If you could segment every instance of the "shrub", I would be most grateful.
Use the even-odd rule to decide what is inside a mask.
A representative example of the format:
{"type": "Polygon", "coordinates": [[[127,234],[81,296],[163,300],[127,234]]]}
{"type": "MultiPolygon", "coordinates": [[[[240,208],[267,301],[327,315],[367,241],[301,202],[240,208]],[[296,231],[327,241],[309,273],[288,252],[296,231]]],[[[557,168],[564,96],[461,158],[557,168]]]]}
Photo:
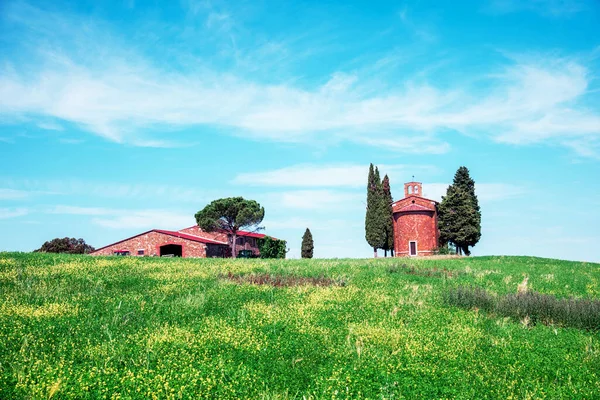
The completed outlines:
{"type": "Polygon", "coordinates": [[[95,248],[85,243],[83,239],[70,238],[66,237],[64,238],[56,238],[50,241],[46,241],[40,248],[34,251],[37,252],[60,253],[75,254],[87,254],[93,252],[95,248]]]}
{"type": "Polygon", "coordinates": [[[286,246],[286,241],[277,239],[267,236],[258,239],[258,246],[260,254],[260,258],[279,258],[284,259],[287,251],[286,246]]]}
{"type": "Polygon", "coordinates": [[[387,270],[389,274],[401,272],[412,275],[427,277],[452,277],[457,276],[461,273],[458,271],[454,271],[446,269],[433,268],[424,268],[418,269],[413,266],[409,266],[405,264],[392,264],[387,270]]]}
{"type": "Polygon", "coordinates": [[[504,316],[519,320],[527,317],[532,323],[555,324],[567,327],[594,330],[600,330],[600,300],[595,300],[570,298],[566,299],[560,299],[550,295],[530,291],[496,297],[483,289],[476,287],[463,286],[448,291],[444,297],[445,303],[467,309],[478,308],[504,316]]]}
{"type": "Polygon", "coordinates": [[[495,298],[490,293],[479,287],[462,286],[449,291],[445,295],[444,299],[447,304],[454,305],[459,307],[468,309],[477,308],[493,312],[495,304],[495,298]]]}

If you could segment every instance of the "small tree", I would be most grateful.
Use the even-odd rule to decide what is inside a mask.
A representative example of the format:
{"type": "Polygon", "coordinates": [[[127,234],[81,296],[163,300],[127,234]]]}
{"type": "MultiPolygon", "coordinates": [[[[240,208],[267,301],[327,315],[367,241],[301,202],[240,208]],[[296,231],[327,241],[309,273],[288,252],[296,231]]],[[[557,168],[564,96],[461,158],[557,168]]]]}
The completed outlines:
{"type": "Polygon", "coordinates": [[[378,169],[374,168],[373,164],[370,164],[367,191],[367,208],[365,220],[365,237],[370,246],[374,249],[374,257],[377,257],[377,249],[384,247],[386,239],[385,236],[385,227],[383,223],[382,212],[382,205],[383,191],[378,169]]]}
{"type": "Polygon", "coordinates": [[[215,200],[209,204],[203,209],[195,214],[196,221],[199,227],[206,232],[211,232],[217,230],[222,230],[231,235],[231,243],[232,257],[236,258],[237,254],[236,250],[237,234],[239,230],[246,229],[255,231],[260,229],[259,224],[263,221],[265,210],[260,204],[253,200],[247,200],[242,197],[233,197],[215,200]]]}
{"type": "Polygon", "coordinates": [[[438,220],[438,224],[440,231],[440,245],[450,242],[456,246],[457,252],[462,252],[466,255],[470,255],[469,247],[475,245],[479,240],[481,236],[481,213],[477,197],[475,193],[475,183],[469,175],[467,167],[461,166],[455,174],[453,184],[448,187],[446,195],[443,197],[438,209],[439,216],[438,220]]]}
{"type": "Polygon", "coordinates": [[[307,228],[303,236],[302,240],[301,253],[301,257],[304,258],[313,258],[313,253],[314,247],[313,238],[311,233],[309,229],[307,228]]]}
{"type": "Polygon", "coordinates": [[[285,240],[281,240],[273,238],[269,236],[266,236],[257,240],[260,256],[260,258],[267,259],[272,258],[276,258],[285,259],[287,250],[286,246],[287,244],[285,240]]]}
{"type": "Polygon", "coordinates": [[[393,210],[392,206],[393,200],[388,176],[386,174],[382,182],[383,197],[381,206],[382,210],[381,214],[383,219],[382,224],[384,225],[385,233],[385,242],[383,248],[385,257],[387,257],[388,249],[391,253],[391,256],[393,256],[394,248],[394,235],[393,214],[393,210]]]}
{"type": "Polygon", "coordinates": [[[62,253],[73,254],[88,254],[94,251],[94,247],[87,245],[83,239],[70,238],[67,237],[63,238],[56,238],[50,241],[46,241],[41,247],[40,249],[35,250],[35,252],[62,253]]]}

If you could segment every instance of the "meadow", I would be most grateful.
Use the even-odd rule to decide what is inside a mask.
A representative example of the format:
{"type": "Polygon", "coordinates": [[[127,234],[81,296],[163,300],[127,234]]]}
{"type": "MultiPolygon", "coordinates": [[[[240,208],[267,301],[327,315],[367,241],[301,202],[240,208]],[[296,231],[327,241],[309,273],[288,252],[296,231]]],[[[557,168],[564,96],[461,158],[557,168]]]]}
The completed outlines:
{"type": "Polygon", "coordinates": [[[358,398],[381,399],[420,398],[553,398],[583,399],[600,398],[600,332],[596,329],[584,329],[503,316],[477,308],[459,308],[444,301],[448,292],[460,287],[476,287],[498,296],[516,293],[518,285],[528,276],[528,289],[559,298],[600,299],[600,264],[572,262],[526,257],[480,257],[453,259],[281,260],[181,259],[0,253],[0,399],[194,398],[311,399],[358,398]]]}

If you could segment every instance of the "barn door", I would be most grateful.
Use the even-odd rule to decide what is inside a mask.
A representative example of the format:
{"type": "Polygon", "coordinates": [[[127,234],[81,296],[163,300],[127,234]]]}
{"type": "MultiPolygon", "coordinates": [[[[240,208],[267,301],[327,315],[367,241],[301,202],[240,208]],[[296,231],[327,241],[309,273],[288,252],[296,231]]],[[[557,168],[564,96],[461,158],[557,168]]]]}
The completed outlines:
{"type": "Polygon", "coordinates": [[[409,255],[412,256],[417,256],[417,242],[415,241],[410,241],[409,244],[409,255]]]}

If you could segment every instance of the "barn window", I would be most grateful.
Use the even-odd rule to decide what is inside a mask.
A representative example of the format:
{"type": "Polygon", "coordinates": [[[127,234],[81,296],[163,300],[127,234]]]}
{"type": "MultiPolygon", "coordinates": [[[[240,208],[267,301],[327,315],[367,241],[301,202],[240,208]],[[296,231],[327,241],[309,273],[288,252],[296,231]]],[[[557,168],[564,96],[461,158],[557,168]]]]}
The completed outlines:
{"type": "Polygon", "coordinates": [[[144,255],[144,251],[143,249],[139,249],[137,252],[138,257],[139,256],[143,256],[144,255]]]}
{"type": "Polygon", "coordinates": [[[417,185],[415,185],[414,188],[414,193],[417,194],[419,193],[419,189],[417,185]]]}
{"type": "Polygon", "coordinates": [[[413,193],[413,189],[412,186],[408,186],[408,194],[412,194],[413,193]]]}
{"type": "Polygon", "coordinates": [[[130,254],[130,252],[128,251],[122,250],[118,250],[113,252],[113,255],[122,256],[129,256],[130,254]]]}

